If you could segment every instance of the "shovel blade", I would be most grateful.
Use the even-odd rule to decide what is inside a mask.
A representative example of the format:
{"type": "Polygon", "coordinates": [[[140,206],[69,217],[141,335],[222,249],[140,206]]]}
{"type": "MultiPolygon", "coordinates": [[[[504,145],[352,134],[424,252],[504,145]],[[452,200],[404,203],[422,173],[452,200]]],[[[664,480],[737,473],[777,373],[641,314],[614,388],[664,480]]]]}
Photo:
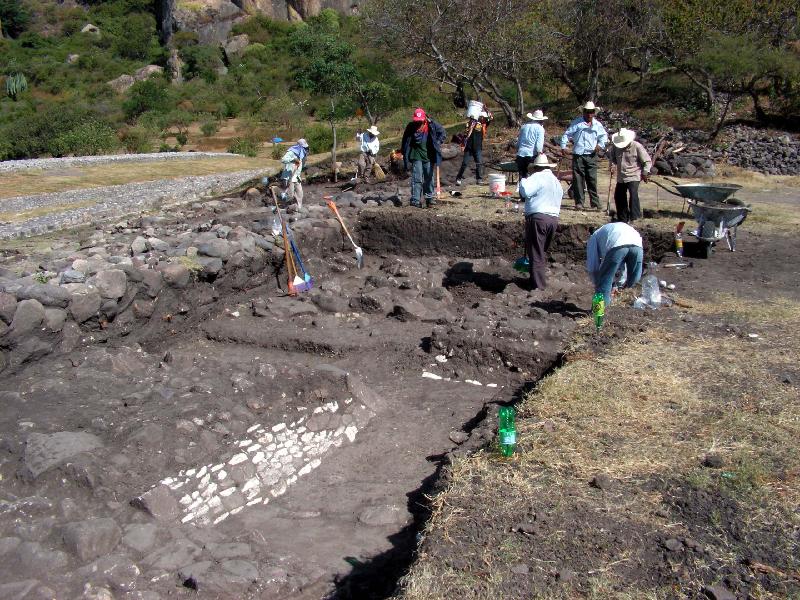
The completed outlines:
{"type": "Polygon", "coordinates": [[[359,247],[355,247],[355,251],[357,266],[359,269],[363,268],[364,261],[363,256],[363,250],[359,247]]]}

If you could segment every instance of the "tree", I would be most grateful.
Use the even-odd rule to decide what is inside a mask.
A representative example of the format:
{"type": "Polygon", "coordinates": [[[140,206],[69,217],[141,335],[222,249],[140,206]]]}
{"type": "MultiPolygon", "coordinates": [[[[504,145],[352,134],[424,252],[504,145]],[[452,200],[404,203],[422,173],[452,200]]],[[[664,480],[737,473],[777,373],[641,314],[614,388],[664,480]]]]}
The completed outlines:
{"type": "Polygon", "coordinates": [[[0,0],[0,38],[4,35],[15,38],[25,30],[30,22],[30,15],[21,0],[0,0]]]}
{"type": "Polygon", "coordinates": [[[339,172],[336,167],[337,122],[349,114],[343,110],[342,101],[348,99],[358,75],[352,57],[354,48],[340,37],[338,16],[334,11],[326,9],[317,17],[311,20],[308,26],[298,29],[292,37],[292,48],[306,58],[306,63],[297,71],[296,78],[300,86],[315,94],[327,97],[327,106],[322,112],[322,116],[330,125],[333,137],[332,158],[335,181],[339,172]]]}
{"type": "Polygon", "coordinates": [[[537,37],[532,29],[533,0],[374,0],[365,11],[368,24],[378,34],[376,42],[385,44],[399,56],[409,61],[410,72],[438,82],[455,90],[470,86],[479,96],[488,96],[500,106],[510,125],[517,125],[524,111],[523,84],[533,66],[547,47],[546,40],[537,37]],[[509,95],[507,83],[515,92],[509,95]]]}

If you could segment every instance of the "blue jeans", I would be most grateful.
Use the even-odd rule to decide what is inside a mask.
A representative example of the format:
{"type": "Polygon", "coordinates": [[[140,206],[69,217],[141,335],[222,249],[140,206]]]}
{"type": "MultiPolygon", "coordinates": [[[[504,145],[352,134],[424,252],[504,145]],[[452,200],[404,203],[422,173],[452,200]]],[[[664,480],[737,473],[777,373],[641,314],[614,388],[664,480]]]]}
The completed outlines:
{"type": "Polygon", "coordinates": [[[611,291],[616,273],[624,263],[626,270],[626,279],[624,287],[629,288],[637,284],[641,278],[643,261],[643,249],[638,246],[620,246],[610,250],[602,260],[595,282],[595,293],[604,293],[606,306],[611,305],[611,291]]]}
{"type": "Polygon", "coordinates": [[[434,187],[432,163],[430,161],[412,160],[411,195],[411,205],[422,206],[421,197],[424,195],[426,203],[430,204],[433,200],[434,187]]]}

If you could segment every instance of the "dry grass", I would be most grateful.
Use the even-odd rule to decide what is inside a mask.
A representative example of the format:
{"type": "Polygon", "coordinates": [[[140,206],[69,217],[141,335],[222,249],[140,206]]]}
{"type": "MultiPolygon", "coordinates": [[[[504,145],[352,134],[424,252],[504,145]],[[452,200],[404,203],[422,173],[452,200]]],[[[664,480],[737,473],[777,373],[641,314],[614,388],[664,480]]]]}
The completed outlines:
{"type": "MultiPolygon", "coordinates": [[[[780,296],[769,302],[748,302],[731,295],[721,295],[713,305],[692,301],[692,311],[762,328],[774,326],[776,335],[758,338],[691,336],[661,326],[638,334],[597,358],[587,349],[587,337],[577,337],[565,365],[540,382],[519,406],[519,453],[507,460],[489,450],[454,462],[450,486],[433,500],[433,515],[425,534],[486,566],[482,575],[466,574],[424,551],[404,581],[399,597],[407,600],[502,598],[515,578],[507,569],[519,556],[501,540],[504,533],[494,530],[495,539],[476,545],[462,536],[467,524],[500,521],[508,514],[525,515],[533,498],[545,498],[557,508],[561,502],[582,505],[617,522],[629,523],[632,531],[662,529],[676,536],[689,535],[685,524],[660,518],[657,511],[664,501],[659,491],[598,499],[586,484],[598,472],[606,473],[628,490],[653,478],[688,481],[692,486],[721,489],[751,508],[742,527],[753,528],[789,519],[788,528],[800,526],[800,519],[794,510],[800,501],[800,394],[797,387],[779,385],[775,374],[800,362],[800,331],[778,331],[800,318],[800,303],[780,296]],[[701,467],[701,458],[711,451],[722,456],[726,464],[721,471],[701,467]]],[[[675,590],[650,586],[635,589],[619,580],[613,568],[631,559],[627,556],[601,556],[583,566],[592,575],[589,593],[579,593],[567,586],[548,591],[542,598],[673,598],[675,590]]],[[[551,576],[553,566],[562,561],[545,550],[533,561],[533,579],[551,576]]],[[[714,548],[715,556],[735,562],[737,556],[721,533],[714,548]]],[[[586,320],[583,331],[588,337],[591,324],[586,320]]],[[[774,597],[761,589],[757,597],[774,597]]]]}
{"type": "Polygon", "coordinates": [[[277,161],[255,158],[236,157],[226,158],[221,157],[178,160],[126,163],[117,163],[68,168],[69,169],[33,170],[0,175],[0,208],[2,204],[1,199],[24,195],[30,195],[123,184],[195,176],[199,176],[263,168],[269,170],[277,167],[277,161]]]}
{"type": "Polygon", "coordinates": [[[50,205],[20,212],[0,212],[0,222],[16,223],[40,216],[56,212],[61,212],[73,209],[86,207],[94,204],[94,201],[77,201],[79,202],[68,203],[57,205],[50,205]]]}

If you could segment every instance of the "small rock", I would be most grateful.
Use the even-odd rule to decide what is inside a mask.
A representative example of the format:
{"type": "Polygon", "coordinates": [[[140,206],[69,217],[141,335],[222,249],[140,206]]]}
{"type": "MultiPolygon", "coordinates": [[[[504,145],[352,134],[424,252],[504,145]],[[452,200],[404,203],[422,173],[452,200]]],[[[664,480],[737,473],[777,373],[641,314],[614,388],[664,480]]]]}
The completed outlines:
{"type": "Polygon", "coordinates": [[[230,243],[222,239],[217,239],[206,242],[197,244],[198,254],[204,255],[209,257],[216,258],[227,259],[231,253],[230,243]]]}
{"type": "Polygon", "coordinates": [[[683,549],[683,544],[679,539],[671,538],[666,540],[663,544],[665,548],[671,552],[677,552],[683,549]]]}
{"type": "Polygon", "coordinates": [[[0,292],[0,319],[9,325],[12,321],[18,304],[16,297],[12,294],[5,292],[0,292]]]}
{"type": "Polygon", "coordinates": [[[36,542],[23,542],[18,547],[16,552],[23,570],[32,573],[47,573],[65,567],[68,563],[68,555],[61,551],[46,549],[36,542]]]}
{"type": "Polygon", "coordinates": [[[594,476],[590,482],[591,486],[601,490],[607,490],[611,488],[612,482],[611,478],[607,474],[603,473],[599,473],[594,476]]]}
{"type": "Polygon", "coordinates": [[[141,236],[137,236],[131,243],[131,253],[134,255],[142,254],[146,252],[148,247],[146,238],[141,236]]]}
{"type": "Polygon", "coordinates": [[[125,294],[127,286],[127,276],[124,271],[117,269],[106,269],[98,272],[95,278],[95,284],[100,294],[103,298],[116,299],[120,298],[125,294]]]}
{"type": "Polygon", "coordinates": [[[792,376],[788,374],[784,374],[780,375],[779,380],[784,384],[789,385],[793,385],[794,383],[792,376]]]}
{"type": "Polygon", "coordinates": [[[168,521],[177,519],[180,514],[180,508],[177,501],[172,494],[168,487],[164,485],[159,485],[131,501],[131,506],[143,510],[158,520],[166,520],[168,521]]]}
{"type": "Polygon", "coordinates": [[[410,516],[406,508],[402,507],[387,505],[381,505],[377,506],[371,506],[364,509],[358,514],[357,520],[366,525],[374,526],[393,525],[403,525],[408,521],[410,516]]]}
{"type": "Polygon", "coordinates": [[[71,294],[71,300],[69,306],[69,312],[73,319],[78,323],[82,323],[95,316],[96,316],[102,304],[102,299],[98,291],[93,288],[87,288],[82,292],[71,294]]]}
{"type": "Polygon", "coordinates": [[[89,561],[110,553],[117,545],[121,538],[121,531],[115,520],[108,518],[97,518],[84,521],[69,523],[62,527],[62,538],[66,547],[82,561],[89,561]]]}
{"type": "Polygon", "coordinates": [[[712,600],[736,600],[736,595],[723,585],[719,584],[717,585],[709,586],[705,586],[701,589],[705,595],[712,600]]]}
{"type": "Polygon", "coordinates": [[[112,555],[100,558],[94,562],[78,570],[78,575],[84,580],[90,580],[107,585],[113,590],[119,592],[126,592],[134,590],[137,583],[137,579],[141,573],[139,568],[127,557],[119,555],[112,555]]]}
{"type": "Polygon", "coordinates": [[[135,84],[135,79],[131,75],[123,74],[113,80],[106,82],[113,90],[119,94],[122,94],[135,84]]]}
{"type": "Polygon", "coordinates": [[[721,454],[715,453],[708,453],[703,457],[702,461],[702,465],[709,468],[713,468],[718,469],[724,467],[724,459],[721,454]]]}
{"type": "Polygon", "coordinates": [[[147,248],[153,251],[163,252],[167,252],[169,249],[169,244],[162,240],[154,237],[149,237],[146,241],[147,248]]]}
{"type": "Polygon", "coordinates": [[[141,270],[142,278],[142,285],[143,283],[145,293],[152,298],[157,297],[161,291],[163,286],[163,280],[162,273],[158,271],[149,269],[141,270]]]}
{"type": "Polygon", "coordinates": [[[85,273],[72,269],[68,269],[61,274],[61,284],[78,283],[82,283],[85,281],[86,277],[85,273]]]}
{"type": "Polygon", "coordinates": [[[29,480],[35,479],[48,470],[83,452],[87,452],[103,446],[101,440],[92,434],[81,432],[58,432],[50,434],[33,433],[29,435],[26,444],[23,462],[23,477],[29,480]]]}
{"type": "Polygon", "coordinates": [[[512,531],[522,533],[529,535],[534,535],[538,533],[538,529],[534,523],[524,523],[518,523],[512,527],[512,531]]]}
{"type": "Polygon", "coordinates": [[[460,445],[467,441],[470,435],[465,432],[461,431],[451,431],[449,435],[449,439],[453,442],[460,445]]]}
{"type": "Polygon", "coordinates": [[[510,571],[515,574],[524,575],[529,573],[530,569],[528,565],[524,563],[516,563],[511,566],[510,571]]]}
{"type": "Polygon", "coordinates": [[[191,277],[189,269],[184,265],[180,263],[171,263],[166,265],[161,269],[164,279],[169,286],[180,289],[184,288],[189,284],[191,277]]]}
{"type": "Polygon", "coordinates": [[[557,580],[563,583],[567,583],[572,581],[576,578],[576,573],[569,569],[562,569],[557,572],[556,577],[557,580]]]}
{"type": "Polygon", "coordinates": [[[46,329],[52,332],[61,332],[67,317],[66,311],[59,308],[46,308],[45,311],[44,325],[46,329]]]}
{"type": "Polygon", "coordinates": [[[257,567],[251,562],[240,560],[225,560],[221,564],[222,569],[234,576],[248,582],[258,581],[259,575],[257,567]]]}

